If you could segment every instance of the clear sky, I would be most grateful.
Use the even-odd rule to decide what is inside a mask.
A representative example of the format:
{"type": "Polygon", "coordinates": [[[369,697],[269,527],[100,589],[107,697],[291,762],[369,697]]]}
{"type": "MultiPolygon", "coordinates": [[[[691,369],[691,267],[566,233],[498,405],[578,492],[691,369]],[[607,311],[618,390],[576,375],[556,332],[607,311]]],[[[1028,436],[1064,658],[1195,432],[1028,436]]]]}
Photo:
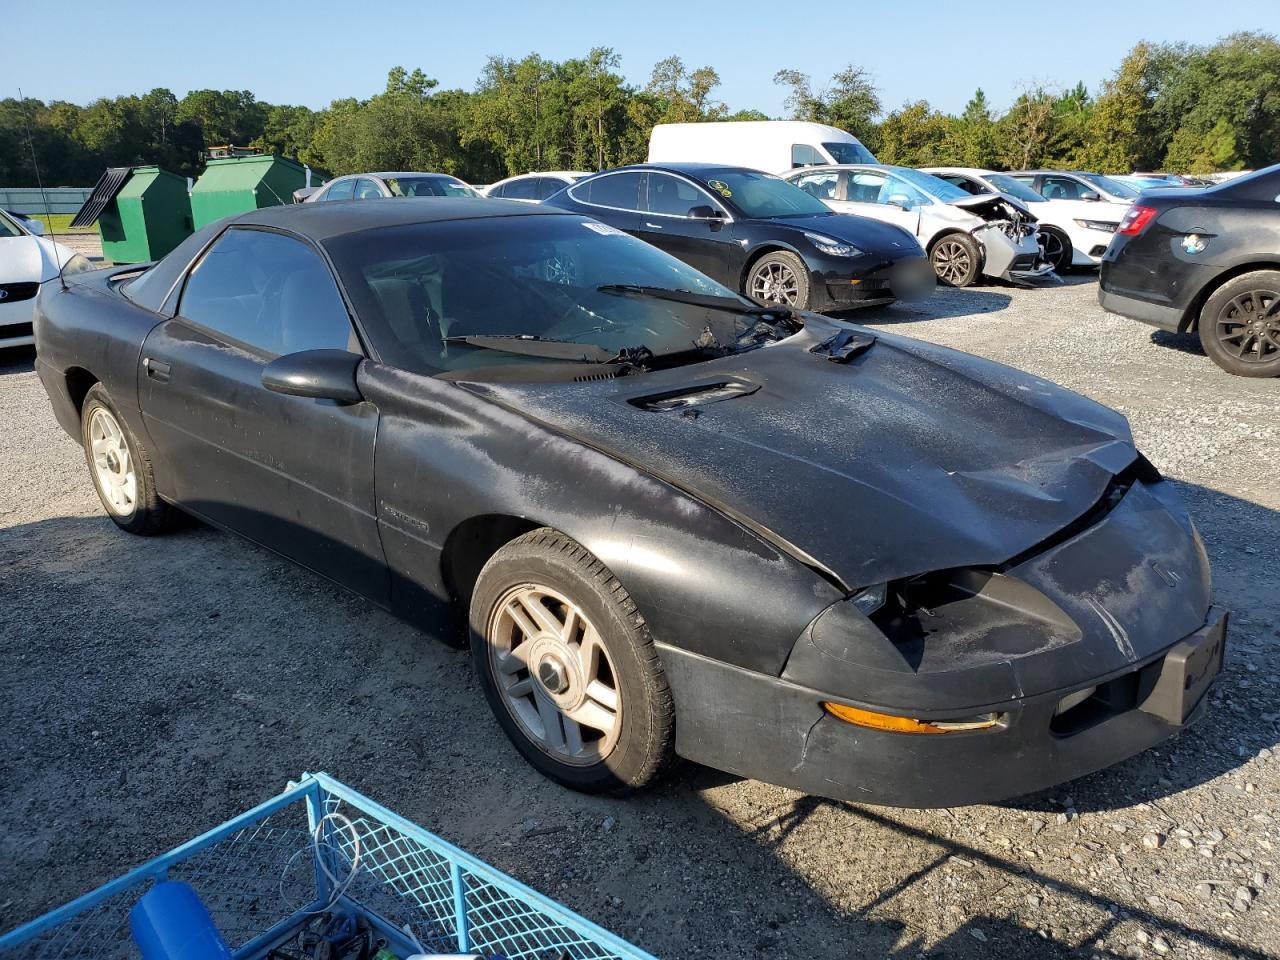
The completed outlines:
{"type": "Polygon", "coordinates": [[[723,80],[717,95],[733,109],[753,107],[781,116],[784,94],[771,80],[778,68],[793,67],[811,75],[817,88],[849,61],[866,67],[877,83],[887,110],[917,98],[956,113],[980,85],[996,108],[1005,108],[1025,83],[1069,87],[1082,80],[1094,91],[1138,40],[1208,43],[1231,32],[1249,29],[1280,33],[1280,0],[1158,0],[1072,3],[896,0],[793,3],[783,0],[598,2],[578,0],[351,3],[332,0],[115,0],[0,0],[0,98],[18,95],[83,103],[102,97],[168,87],[180,96],[192,88],[249,89],[261,100],[321,108],[338,97],[367,97],[379,91],[391,66],[420,67],[445,88],[472,88],[487,55],[519,57],[533,51],[556,60],[584,54],[592,46],[614,47],[628,81],[643,86],[655,61],[676,53],[691,67],[713,65],[723,80]]]}

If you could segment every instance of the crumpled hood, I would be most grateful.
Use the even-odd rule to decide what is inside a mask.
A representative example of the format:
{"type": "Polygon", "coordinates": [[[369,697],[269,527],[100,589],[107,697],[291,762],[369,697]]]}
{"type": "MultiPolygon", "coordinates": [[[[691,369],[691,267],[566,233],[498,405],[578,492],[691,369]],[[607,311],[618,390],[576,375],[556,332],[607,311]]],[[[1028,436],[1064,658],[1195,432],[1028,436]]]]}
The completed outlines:
{"type": "Polygon", "coordinates": [[[56,255],[65,263],[76,252],[66,247],[44,238],[32,236],[0,238],[0,283],[42,282],[55,278],[57,274],[56,255]]]}
{"type": "Polygon", "coordinates": [[[1001,563],[1040,543],[1096,505],[1112,477],[1137,457],[1125,419],[1117,413],[1041,379],[967,354],[879,332],[875,344],[846,363],[832,362],[809,349],[847,325],[809,316],[805,330],[781,343],[716,361],[638,376],[575,384],[464,384],[469,388],[583,442],[643,468],[719,508],[803,558],[823,566],[850,588],[946,568],[1001,563]],[[739,380],[742,393],[682,409],[654,411],[638,404],[664,392],[739,380]]]}
{"type": "Polygon", "coordinates": [[[1025,204],[1004,194],[980,194],[949,201],[949,205],[963,209],[984,219],[999,218],[1008,218],[1014,212],[1034,222],[1036,218],[1025,204]]]}

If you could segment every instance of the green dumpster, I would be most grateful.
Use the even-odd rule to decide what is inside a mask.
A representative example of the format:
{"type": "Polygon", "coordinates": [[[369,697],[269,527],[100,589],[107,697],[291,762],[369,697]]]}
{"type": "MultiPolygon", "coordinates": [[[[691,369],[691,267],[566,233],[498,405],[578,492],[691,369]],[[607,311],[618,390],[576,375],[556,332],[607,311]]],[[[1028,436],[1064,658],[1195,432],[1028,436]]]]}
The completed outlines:
{"type": "Polygon", "coordinates": [[[73,221],[74,226],[88,226],[96,221],[101,236],[104,259],[115,263],[136,263],[156,260],[167,254],[192,232],[191,210],[185,178],[155,166],[140,166],[132,168],[113,168],[108,170],[73,221]]]}
{"type": "Polygon", "coordinates": [[[306,169],[295,161],[280,157],[264,155],[210,160],[205,171],[195,183],[191,196],[191,207],[195,229],[222,218],[259,208],[292,202],[293,191],[306,185],[306,169]]]}

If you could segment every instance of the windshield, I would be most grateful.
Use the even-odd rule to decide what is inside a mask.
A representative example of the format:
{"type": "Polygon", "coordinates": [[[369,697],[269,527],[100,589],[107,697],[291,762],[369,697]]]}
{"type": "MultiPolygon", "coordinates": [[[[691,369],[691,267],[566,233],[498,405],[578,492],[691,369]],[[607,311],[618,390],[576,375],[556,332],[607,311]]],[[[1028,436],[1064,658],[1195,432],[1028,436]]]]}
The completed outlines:
{"type": "Polygon", "coordinates": [[[894,167],[889,169],[890,174],[899,178],[921,191],[944,203],[948,203],[969,198],[972,194],[938,177],[909,168],[901,167],[894,167]]]}
{"type": "Polygon", "coordinates": [[[23,236],[24,232],[17,226],[16,222],[10,219],[4,212],[0,211],[0,238],[9,238],[23,236]]]}
{"type": "Polygon", "coordinates": [[[1021,182],[1005,174],[993,173],[985,176],[985,180],[997,190],[1022,201],[1035,203],[1044,202],[1044,198],[1029,187],[1021,182]]]}
{"type": "Polygon", "coordinates": [[[831,215],[831,211],[824,203],[793,184],[772,175],[750,171],[729,169],[715,172],[704,181],[707,186],[736,205],[745,217],[761,219],[820,214],[831,215]]]}
{"type": "Polygon", "coordinates": [[[598,346],[614,354],[643,345],[657,357],[692,352],[691,361],[709,356],[695,352],[710,342],[730,344],[759,320],[749,314],[755,305],[663,252],[612,227],[577,216],[496,217],[381,228],[344,235],[325,243],[367,332],[387,362],[424,375],[511,364],[547,363],[547,358],[508,354],[455,340],[466,337],[521,336],[570,341],[598,346]],[[741,302],[743,313],[608,289],[620,285],[678,290],[741,302]]]}
{"type": "Polygon", "coordinates": [[[839,164],[859,164],[876,163],[877,161],[873,154],[864,146],[860,143],[834,142],[825,142],[820,145],[831,157],[833,162],[839,164]]]}
{"type": "Polygon", "coordinates": [[[1090,173],[1081,173],[1079,176],[1105,193],[1125,199],[1132,199],[1139,196],[1140,191],[1132,187],[1106,176],[1090,173]]]}
{"type": "Polygon", "coordinates": [[[394,196],[446,196],[479,198],[480,194],[462,181],[449,177],[438,176],[434,177],[410,177],[388,178],[384,181],[394,196]]]}

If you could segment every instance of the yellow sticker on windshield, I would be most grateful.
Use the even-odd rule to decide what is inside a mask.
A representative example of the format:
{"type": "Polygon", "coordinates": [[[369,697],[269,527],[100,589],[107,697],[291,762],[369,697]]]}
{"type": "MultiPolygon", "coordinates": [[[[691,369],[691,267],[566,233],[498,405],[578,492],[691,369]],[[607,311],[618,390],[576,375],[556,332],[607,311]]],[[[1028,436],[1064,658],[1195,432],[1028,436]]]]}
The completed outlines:
{"type": "Polygon", "coordinates": [[[723,197],[728,198],[732,198],[732,191],[723,181],[717,180],[711,180],[707,182],[711,188],[717,191],[723,197]]]}

